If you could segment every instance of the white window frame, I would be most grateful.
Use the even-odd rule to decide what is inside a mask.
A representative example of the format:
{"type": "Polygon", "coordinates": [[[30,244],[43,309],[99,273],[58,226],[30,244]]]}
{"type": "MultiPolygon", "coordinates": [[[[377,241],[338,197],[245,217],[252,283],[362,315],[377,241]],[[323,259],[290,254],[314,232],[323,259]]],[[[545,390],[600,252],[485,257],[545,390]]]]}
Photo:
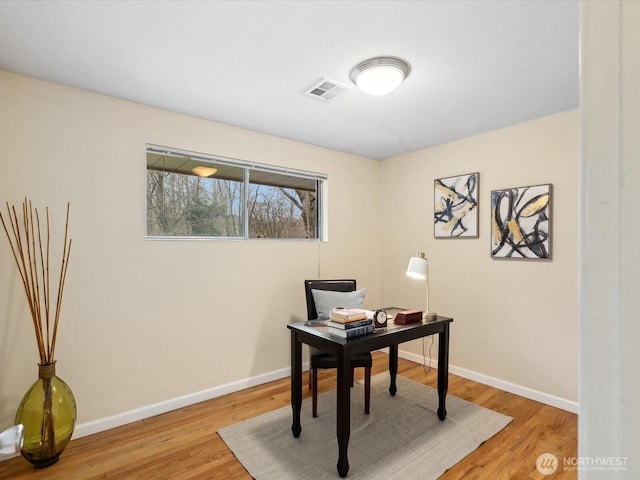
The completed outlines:
{"type": "MultiPolygon", "coordinates": [[[[150,235],[147,231],[147,195],[145,194],[145,239],[152,240],[245,240],[270,241],[276,240],[289,241],[310,241],[315,242],[328,241],[328,222],[327,211],[328,207],[327,194],[328,175],[323,173],[315,172],[264,164],[226,157],[201,153],[147,143],[145,153],[161,154],[192,159],[207,163],[215,163],[244,169],[244,180],[243,231],[243,236],[196,236],[150,235]],[[249,211],[248,207],[250,184],[250,175],[252,171],[259,171],[297,177],[316,181],[316,238],[257,238],[249,236],[249,211]]],[[[145,192],[147,179],[145,165],[145,192]]]]}

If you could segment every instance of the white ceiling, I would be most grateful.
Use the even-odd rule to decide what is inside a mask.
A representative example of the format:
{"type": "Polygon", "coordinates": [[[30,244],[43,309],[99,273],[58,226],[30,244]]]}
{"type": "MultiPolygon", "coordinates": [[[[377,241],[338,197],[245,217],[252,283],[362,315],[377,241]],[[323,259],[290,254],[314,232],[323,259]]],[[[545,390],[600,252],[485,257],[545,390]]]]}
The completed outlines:
{"type": "Polygon", "coordinates": [[[579,1],[433,1],[212,1],[208,2],[140,1],[116,2],[88,1],[0,1],[0,68],[26,75],[358,155],[374,159],[387,158],[578,107],[578,65],[579,1]],[[405,58],[413,67],[410,76],[398,89],[385,97],[370,97],[354,88],[329,103],[303,95],[305,90],[323,77],[350,85],[349,70],[360,60],[383,54],[405,58]]]}

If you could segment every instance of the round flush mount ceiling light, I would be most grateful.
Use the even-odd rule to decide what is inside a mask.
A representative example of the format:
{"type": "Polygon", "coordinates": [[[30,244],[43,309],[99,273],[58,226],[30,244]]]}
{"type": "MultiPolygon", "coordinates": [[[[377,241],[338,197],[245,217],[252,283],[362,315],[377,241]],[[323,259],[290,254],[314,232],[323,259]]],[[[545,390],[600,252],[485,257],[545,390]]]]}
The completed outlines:
{"type": "Polygon", "coordinates": [[[402,59],[395,57],[376,57],[365,60],[352,68],[349,75],[352,82],[358,86],[361,90],[370,95],[375,96],[384,95],[391,92],[396,88],[407,78],[411,71],[409,63],[402,59]]]}
{"type": "Polygon", "coordinates": [[[218,169],[211,167],[201,166],[197,166],[192,169],[192,172],[196,175],[200,177],[208,177],[216,173],[218,169]]]}

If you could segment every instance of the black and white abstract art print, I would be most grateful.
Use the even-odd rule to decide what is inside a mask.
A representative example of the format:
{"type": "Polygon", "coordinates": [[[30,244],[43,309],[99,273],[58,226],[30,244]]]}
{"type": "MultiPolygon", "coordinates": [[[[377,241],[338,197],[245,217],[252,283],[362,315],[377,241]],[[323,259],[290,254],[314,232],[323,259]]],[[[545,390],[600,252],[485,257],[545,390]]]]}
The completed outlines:
{"type": "Polygon", "coordinates": [[[491,258],[551,259],[551,206],[552,184],[547,184],[491,191],[491,258]]]}
{"type": "Polygon", "coordinates": [[[478,207],[479,173],[473,173],[443,178],[434,180],[434,237],[439,238],[459,238],[463,237],[478,238],[478,207]]]}

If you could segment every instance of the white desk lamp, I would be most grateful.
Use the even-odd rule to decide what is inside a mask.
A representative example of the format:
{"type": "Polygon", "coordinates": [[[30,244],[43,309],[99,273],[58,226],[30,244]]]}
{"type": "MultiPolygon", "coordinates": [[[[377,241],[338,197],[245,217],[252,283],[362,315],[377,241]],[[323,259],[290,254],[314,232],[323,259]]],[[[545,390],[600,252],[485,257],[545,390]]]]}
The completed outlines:
{"type": "Polygon", "coordinates": [[[423,320],[433,320],[437,318],[437,313],[435,312],[429,311],[429,294],[428,271],[428,264],[425,252],[419,251],[415,256],[410,258],[406,273],[407,276],[416,279],[424,279],[426,284],[426,309],[423,315],[423,320]]]}
{"type": "Polygon", "coordinates": [[[11,454],[19,452],[23,447],[24,429],[23,424],[18,424],[0,433],[0,454],[11,454]]]}

